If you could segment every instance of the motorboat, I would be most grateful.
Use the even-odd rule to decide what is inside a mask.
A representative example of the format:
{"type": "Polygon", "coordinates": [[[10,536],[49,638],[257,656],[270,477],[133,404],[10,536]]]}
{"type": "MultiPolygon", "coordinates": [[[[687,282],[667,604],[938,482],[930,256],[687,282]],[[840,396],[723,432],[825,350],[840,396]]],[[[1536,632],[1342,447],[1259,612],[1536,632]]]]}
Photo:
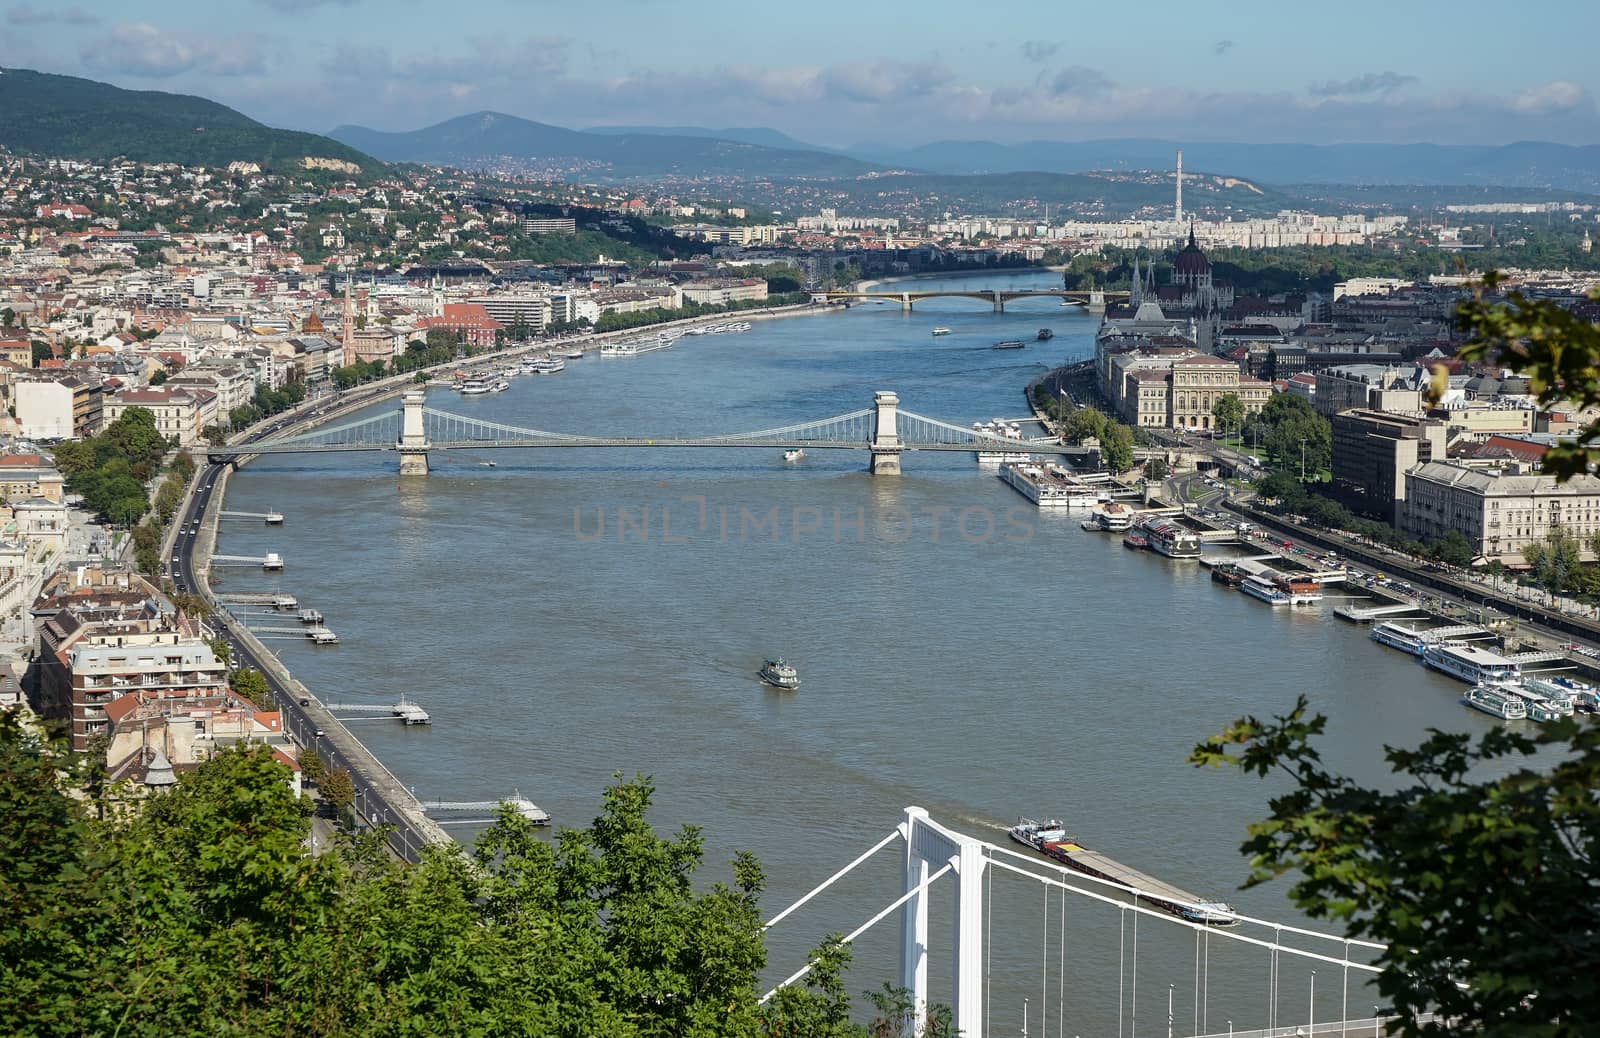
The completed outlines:
{"type": "Polygon", "coordinates": [[[798,462],[805,457],[803,449],[793,448],[795,449],[786,449],[783,454],[783,461],[790,463],[798,462]]]}
{"type": "Polygon", "coordinates": [[[950,335],[952,331],[949,327],[940,326],[932,329],[931,334],[935,337],[950,335]]]}
{"type": "Polygon", "coordinates": [[[780,689],[789,690],[798,688],[801,682],[796,668],[780,658],[765,660],[757,674],[763,682],[780,689]]]}
{"type": "Polygon", "coordinates": [[[1039,329],[1036,335],[1036,341],[1048,341],[1053,338],[1054,334],[1052,329],[1045,327],[1039,329]]]}

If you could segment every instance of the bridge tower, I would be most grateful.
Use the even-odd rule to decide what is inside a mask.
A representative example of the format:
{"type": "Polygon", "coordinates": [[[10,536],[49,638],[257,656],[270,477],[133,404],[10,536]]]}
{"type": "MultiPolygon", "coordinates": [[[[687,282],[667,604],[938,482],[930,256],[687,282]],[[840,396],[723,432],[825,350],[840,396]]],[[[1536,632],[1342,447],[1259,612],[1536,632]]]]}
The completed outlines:
{"type": "Polygon", "coordinates": [[[984,1034],[984,875],[988,862],[982,842],[934,824],[924,809],[908,806],[902,829],[905,835],[906,853],[903,894],[919,891],[904,906],[902,918],[902,986],[912,993],[916,1018],[921,1019],[926,1011],[928,992],[928,937],[929,879],[932,868],[952,864],[956,881],[956,913],[953,948],[953,1010],[957,1034],[976,1035],[984,1034]]]}
{"type": "Polygon", "coordinates": [[[903,313],[908,313],[912,312],[914,308],[912,299],[909,292],[901,292],[901,309],[903,313]]]}
{"type": "Polygon", "coordinates": [[[1099,288],[1094,288],[1090,290],[1089,299],[1086,310],[1090,314],[1104,314],[1106,307],[1104,290],[1099,288]]]}
{"type": "Polygon", "coordinates": [[[416,475],[427,475],[429,471],[428,452],[429,445],[425,431],[423,410],[426,397],[422,390],[412,390],[403,395],[403,416],[401,437],[396,446],[401,456],[400,471],[401,476],[416,475]]]}
{"type": "Polygon", "coordinates": [[[871,453],[871,472],[875,475],[897,475],[901,473],[900,461],[901,445],[896,429],[898,398],[893,391],[880,391],[875,393],[874,403],[876,411],[873,436],[869,446],[871,453]]]}
{"type": "Polygon", "coordinates": [[[1004,313],[1004,303],[1000,290],[991,290],[990,294],[994,313],[1004,313]]]}

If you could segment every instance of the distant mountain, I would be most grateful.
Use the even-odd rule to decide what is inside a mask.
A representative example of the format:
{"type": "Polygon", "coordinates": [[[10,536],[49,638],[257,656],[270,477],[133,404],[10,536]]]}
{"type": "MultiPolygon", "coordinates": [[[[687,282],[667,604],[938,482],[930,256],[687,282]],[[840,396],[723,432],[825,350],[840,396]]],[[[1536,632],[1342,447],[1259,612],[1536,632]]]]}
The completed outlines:
{"type": "Polygon", "coordinates": [[[1111,139],[1075,142],[1033,141],[1009,145],[986,141],[942,141],[891,152],[871,142],[847,150],[848,155],[943,173],[983,173],[1040,170],[1071,172],[1172,168],[1177,148],[1182,147],[1188,168],[1226,170],[1232,175],[1270,183],[1390,184],[1529,187],[1591,192],[1600,191],[1600,145],[1574,146],[1537,142],[1519,142],[1502,146],[1414,144],[1294,144],[1190,143],[1153,139],[1111,139]]]}
{"type": "Polygon", "coordinates": [[[13,152],[56,157],[104,160],[120,156],[139,161],[215,166],[237,161],[255,162],[265,168],[301,167],[306,158],[338,161],[366,168],[380,166],[369,156],[321,135],[271,128],[221,104],[200,97],[152,91],[129,91],[91,80],[20,69],[0,68],[0,144],[13,152]]]}
{"type": "Polygon", "coordinates": [[[410,132],[389,133],[358,126],[341,126],[331,131],[332,138],[389,161],[411,161],[477,168],[496,160],[510,159],[556,166],[586,167],[615,176],[748,176],[823,177],[855,176],[875,168],[867,162],[841,155],[790,147],[776,147],[745,141],[653,131],[582,132],[498,113],[483,111],[410,132]]]}
{"type": "Polygon", "coordinates": [[[771,148],[843,154],[842,150],[801,141],[778,130],[768,127],[725,128],[717,129],[689,126],[595,126],[582,131],[589,134],[615,135],[637,134],[721,139],[771,148]]]}

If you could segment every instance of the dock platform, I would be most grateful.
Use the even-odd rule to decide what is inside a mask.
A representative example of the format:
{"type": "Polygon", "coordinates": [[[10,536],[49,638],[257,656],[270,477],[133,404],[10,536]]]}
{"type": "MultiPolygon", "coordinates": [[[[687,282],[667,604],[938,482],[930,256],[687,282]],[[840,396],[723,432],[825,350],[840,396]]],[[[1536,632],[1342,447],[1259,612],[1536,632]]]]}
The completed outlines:
{"type": "Polygon", "coordinates": [[[1334,609],[1334,615],[1342,619],[1359,624],[1368,623],[1383,617],[1401,617],[1409,615],[1420,615],[1424,612],[1420,607],[1413,604],[1398,604],[1400,605],[1370,607],[1342,606],[1334,609]]]}

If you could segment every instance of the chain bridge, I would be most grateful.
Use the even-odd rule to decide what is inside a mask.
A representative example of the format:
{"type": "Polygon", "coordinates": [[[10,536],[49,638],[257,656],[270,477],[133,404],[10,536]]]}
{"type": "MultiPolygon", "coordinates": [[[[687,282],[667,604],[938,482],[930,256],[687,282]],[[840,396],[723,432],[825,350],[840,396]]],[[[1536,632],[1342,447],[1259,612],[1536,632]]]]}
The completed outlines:
{"type": "Polygon", "coordinates": [[[948,289],[943,290],[901,291],[862,291],[834,290],[816,294],[813,298],[819,301],[849,303],[858,301],[875,300],[898,303],[904,312],[912,312],[916,302],[938,298],[964,298],[988,302],[996,313],[1004,312],[1006,302],[1034,298],[1051,298],[1084,305],[1090,313],[1102,313],[1108,301],[1128,299],[1128,291],[1048,289],[974,289],[970,290],[948,289]]]}
{"type": "Polygon", "coordinates": [[[429,451],[558,448],[755,448],[793,450],[859,450],[871,453],[870,471],[882,475],[899,474],[901,453],[911,451],[1026,452],[1046,455],[1077,456],[1082,450],[1051,440],[1017,441],[901,410],[895,392],[877,391],[870,407],[813,421],[741,433],[645,437],[572,434],[511,425],[429,407],[422,391],[407,392],[399,409],[318,428],[294,436],[205,448],[212,462],[226,462],[250,455],[370,451],[395,451],[401,456],[401,475],[426,475],[429,451]]]}
{"type": "MultiPolygon", "coordinates": [[[[992,844],[941,824],[920,807],[907,807],[903,821],[878,842],[768,921],[763,929],[772,931],[893,844],[901,892],[842,938],[847,946],[893,915],[898,923],[899,968],[895,979],[911,999],[918,1035],[927,1006],[941,1001],[950,1008],[957,1033],[969,1038],[1018,1033],[1025,1035],[1136,1038],[1140,1035],[1257,1038],[1381,1036],[1394,1013],[1370,1000],[1384,945],[1243,914],[1216,902],[1204,902],[1149,876],[1143,888],[1066,866],[1029,849],[992,844]],[[947,960],[937,987],[930,987],[930,966],[938,957],[947,960]],[[948,913],[938,928],[930,927],[930,909],[948,913]],[[1005,1005],[994,1004],[997,985],[1010,996],[1005,1005]]],[[[768,990],[760,1001],[770,1005],[783,988],[803,982],[816,963],[807,961],[768,990]]]]}

